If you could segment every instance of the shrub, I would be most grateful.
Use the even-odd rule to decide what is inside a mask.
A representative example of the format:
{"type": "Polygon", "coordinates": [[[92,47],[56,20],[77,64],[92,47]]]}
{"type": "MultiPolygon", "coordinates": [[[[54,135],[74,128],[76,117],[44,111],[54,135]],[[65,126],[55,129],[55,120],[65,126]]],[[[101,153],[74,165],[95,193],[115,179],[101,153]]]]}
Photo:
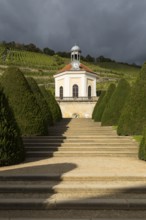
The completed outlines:
{"type": "Polygon", "coordinates": [[[118,127],[117,131],[119,135],[138,135],[142,134],[143,129],[146,127],[146,84],[146,63],[145,63],[142,68],[140,72],[139,76],[136,82],[132,88],[130,95],[127,100],[119,120],[118,127]]]}
{"type": "Polygon", "coordinates": [[[107,91],[102,100],[98,106],[96,110],[94,120],[99,122],[100,120],[101,122],[102,115],[106,106],[110,99],[116,87],[115,88],[115,84],[110,84],[110,85],[107,91]]]}
{"type": "Polygon", "coordinates": [[[118,85],[105,108],[104,113],[103,113],[101,121],[103,126],[108,126],[117,125],[124,106],[126,100],[130,92],[130,86],[128,82],[124,79],[121,79],[118,84],[118,85]]]}
{"type": "Polygon", "coordinates": [[[144,160],[146,160],[146,129],[144,129],[143,136],[143,137],[140,144],[139,151],[139,159],[144,160]]]}
{"type": "Polygon", "coordinates": [[[42,93],[45,98],[45,100],[46,100],[48,104],[52,114],[53,120],[54,123],[61,120],[62,116],[60,108],[56,100],[55,99],[55,98],[50,91],[46,90],[44,86],[41,86],[40,88],[42,93]]]}
{"type": "Polygon", "coordinates": [[[106,91],[102,91],[100,96],[94,108],[92,115],[92,119],[94,119],[95,115],[96,112],[99,105],[103,98],[106,93],[106,91]]]}
{"type": "Polygon", "coordinates": [[[43,95],[42,94],[40,89],[36,82],[32,77],[28,77],[27,80],[31,89],[33,92],[38,104],[40,107],[42,114],[43,120],[45,124],[46,130],[48,127],[48,126],[53,124],[53,120],[52,116],[51,111],[43,95]]]}
{"type": "Polygon", "coordinates": [[[16,68],[11,67],[6,70],[1,78],[1,82],[3,87],[4,87],[4,91],[8,98],[9,102],[10,105],[14,113],[15,118],[20,129],[22,135],[44,135],[48,132],[45,127],[44,124],[41,112],[41,110],[35,98],[33,93],[30,88],[26,79],[23,74],[20,70],[16,68]]]}
{"type": "Polygon", "coordinates": [[[1,85],[0,87],[0,166],[16,164],[22,162],[24,159],[25,158],[25,154],[22,140],[20,135],[20,131],[15,120],[13,113],[4,94],[1,85]]]}

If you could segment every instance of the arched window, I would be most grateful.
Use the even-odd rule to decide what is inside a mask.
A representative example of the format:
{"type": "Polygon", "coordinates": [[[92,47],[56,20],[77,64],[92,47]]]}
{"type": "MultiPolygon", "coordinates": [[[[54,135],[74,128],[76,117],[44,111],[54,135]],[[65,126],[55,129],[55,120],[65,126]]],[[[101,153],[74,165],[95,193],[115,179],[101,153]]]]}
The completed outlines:
{"type": "Polygon", "coordinates": [[[88,86],[88,98],[91,98],[91,86],[88,86]]]}
{"type": "Polygon", "coordinates": [[[61,85],[60,90],[60,99],[63,99],[63,87],[61,85]]]}
{"type": "Polygon", "coordinates": [[[78,98],[78,92],[79,88],[78,90],[78,85],[74,84],[76,85],[73,85],[73,98],[78,98]]]}

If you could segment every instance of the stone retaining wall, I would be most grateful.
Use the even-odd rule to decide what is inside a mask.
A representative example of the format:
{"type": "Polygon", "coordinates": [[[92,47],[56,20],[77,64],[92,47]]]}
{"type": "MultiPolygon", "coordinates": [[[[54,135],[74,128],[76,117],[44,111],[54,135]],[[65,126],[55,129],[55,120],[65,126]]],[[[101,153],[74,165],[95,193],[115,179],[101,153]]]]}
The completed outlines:
{"type": "Polygon", "coordinates": [[[92,114],[94,107],[96,103],[97,102],[60,102],[58,103],[60,107],[62,112],[63,118],[92,118],[92,114]]]}

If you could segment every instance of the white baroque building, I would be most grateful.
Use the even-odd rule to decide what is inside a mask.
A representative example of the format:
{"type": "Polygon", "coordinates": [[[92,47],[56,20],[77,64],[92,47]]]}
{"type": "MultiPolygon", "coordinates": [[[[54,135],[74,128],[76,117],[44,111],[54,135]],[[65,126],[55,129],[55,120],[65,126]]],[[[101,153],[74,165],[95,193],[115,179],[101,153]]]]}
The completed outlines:
{"type": "Polygon", "coordinates": [[[63,116],[64,117],[83,117],[91,118],[94,107],[98,98],[96,96],[96,83],[99,78],[96,73],[95,73],[89,68],[80,62],[81,52],[80,48],[76,45],[72,47],[71,52],[71,62],[58,72],[58,73],[54,75],[55,81],[55,96],[60,106],[63,116]]]}
{"type": "Polygon", "coordinates": [[[96,97],[96,86],[97,74],[95,73],[89,68],[80,62],[81,51],[79,47],[76,44],[71,50],[71,63],[67,65],[62,69],[55,75],[54,74],[55,82],[55,93],[56,99],[69,99],[87,99],[91,98],[96,97]]]}

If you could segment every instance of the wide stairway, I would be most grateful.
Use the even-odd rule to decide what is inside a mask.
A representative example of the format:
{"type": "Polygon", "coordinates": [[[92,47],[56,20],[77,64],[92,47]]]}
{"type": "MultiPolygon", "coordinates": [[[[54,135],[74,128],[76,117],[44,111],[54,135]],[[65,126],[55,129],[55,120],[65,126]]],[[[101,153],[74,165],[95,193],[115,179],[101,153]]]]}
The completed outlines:
{"type": "Polygon", "coordinates": [[[55,127],[50,128],[49,132],[50,136],[46,137],[39,137],[25,138],[24,141],[26,147],[27,153],[27,157],[49,157],[53,156],[62,157],[81,157],[92,156],[90,157],[99,156],[108,156],[106,157],[114,156],[119,157],[126,156],[130,157],[137,156],[137,146],[135,142],[131,138],[127,137],[118,137],[115,130],[112,129],[112,127],[101,127],[99,123],[95,123],[90,119],[66,119],[55,127]]]}
{"type": "Polygon", "coordinates": [[[125,137],[117,136],[116,131],[111,127],[101,127],[100,123],[96,123],[89,119],[64,119],[49,130],[49,136],[45,137],[26,137],[23,139],[25,145],[27,158],[25,162],[19,165],[0,168],[0,218],[9,219],[27,218],[40,219],[113,219],[146,219],[146,163],[138,160],[138,144],[134,141],[132,137],[125,137]]]}

